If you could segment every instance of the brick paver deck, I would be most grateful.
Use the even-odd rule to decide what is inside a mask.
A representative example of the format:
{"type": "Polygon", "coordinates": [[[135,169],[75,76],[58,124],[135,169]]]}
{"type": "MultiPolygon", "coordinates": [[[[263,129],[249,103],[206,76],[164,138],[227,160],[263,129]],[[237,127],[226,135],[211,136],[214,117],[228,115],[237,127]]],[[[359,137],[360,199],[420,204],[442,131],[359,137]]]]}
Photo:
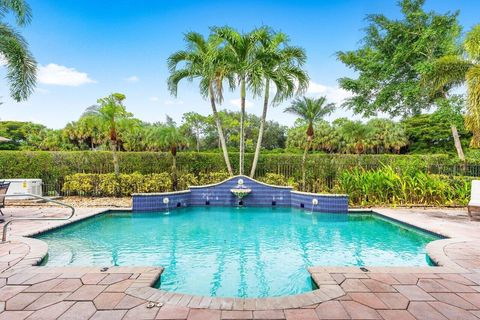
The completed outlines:
{"type": "MultiPolygon", "coordinates": [[[[9,233],[10,242],[0,245],[0,320],[29,319],[196,319],[204,320],[213,319],[389,319],[480,319],[480,231],[480,224],[446,216],[427,215],[416,210],[400,210],[384,209],[378,211],[386,216],[429,229],[451,238],[435,241],[428,245],[427,252],[441,267],[367,267],[367,272],[355,267],[313,267],[308,269],[319,288],[309,293],[294,296],[256,299],[216,298],[178,294],[151,288],[163,270],[157,267],[111,267],[106,270],[96,267],[45,267],[35,266],[44,256],[49,248],[42,241],[24,237],[60,225],[66,222],[14,222],[9,233]]],[[[9,209],[14,216],[34,214],[38,216],[46,213],[51,216],[62,216],[63,210],[50,208],[42,210],[23,209],[9,209]]],[[[102,209],[79,209],[74,221],[100,213],[102,209]]]]}

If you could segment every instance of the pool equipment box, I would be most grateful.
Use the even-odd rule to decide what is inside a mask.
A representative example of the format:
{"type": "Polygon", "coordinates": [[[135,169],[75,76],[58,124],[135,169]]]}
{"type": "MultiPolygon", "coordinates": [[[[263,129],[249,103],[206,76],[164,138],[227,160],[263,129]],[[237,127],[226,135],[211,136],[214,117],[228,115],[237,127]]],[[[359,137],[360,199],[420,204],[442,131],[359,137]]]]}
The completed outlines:
{"type": "MultiPolygon", "coordinates": [[[[29,193],[35,195],[42,196],[42,179],[0,179],[0,181],[11,182],[8,190],[7,195],[13,195],[29,193]]],[[[15,197],[15,199],[33,199],[33,197],[24,196],[26,197],[15,197]]]]}

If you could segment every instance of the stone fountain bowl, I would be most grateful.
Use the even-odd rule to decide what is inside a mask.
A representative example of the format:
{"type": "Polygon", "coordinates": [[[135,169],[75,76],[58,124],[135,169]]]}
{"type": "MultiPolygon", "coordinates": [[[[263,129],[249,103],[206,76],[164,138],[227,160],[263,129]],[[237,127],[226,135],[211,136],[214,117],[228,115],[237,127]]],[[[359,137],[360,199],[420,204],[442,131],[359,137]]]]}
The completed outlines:
{"type": "Polygon", "coordinates": [[[251,193],[251,189],[247,188],[234,188],[230,190],[237,198],[241,200],[242,199],[247,196],[247,195],[251,193]]]}

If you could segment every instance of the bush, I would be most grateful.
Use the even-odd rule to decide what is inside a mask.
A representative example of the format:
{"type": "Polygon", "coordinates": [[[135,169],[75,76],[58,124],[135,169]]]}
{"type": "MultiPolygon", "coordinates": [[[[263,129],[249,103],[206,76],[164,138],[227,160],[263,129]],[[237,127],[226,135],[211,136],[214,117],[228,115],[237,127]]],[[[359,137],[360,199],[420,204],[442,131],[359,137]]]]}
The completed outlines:
{"type": "Polygon", "coordinates": [[[63,192],[69,192],[74,193],[80,195],[92,195],[96,193],[97,179],[97,175],[93,174],[84,174],[80,173],[72,175],[66,177],[63,187],[63,192]]]}
{"type": "Polygon", "coordinates": [[[206,185],[218,183],[229,178],[230,176],[227,172],[223,171],[219,171],[221,172],[216,172],[200,173],[198,181],[200,186],[201,185],[206,185]]]}
{"type": "Polygon", "coordinates": [[[178,184],[177,186],[178,190],[187,190],[189,186],[194,186],[199,184],[198,181],[197,177],[194,174],[190,173],[181,173],[178,178],[178,184]]]}
{"type": "Polygon", "coordinates": [[[139,193],[162,192],[172,191],[172,183],[169,173],[164,173],[143,175],[139,173],[121,174],[118,177],[113,174],[75,174],[66,177],[62,191],[70,195],[106,196],[129,196],[134,193],[139,193]]]}
{"type": "Polygon", "coordinates": [[[295,189],[298,189],[298,183],[296,183],[292,177],[288,179],[284,176],[280,174],[272,173],[267,173],[265,176],[258,178],[258,180],[267,184],[281,186],[291,186],[295,189]]]}
{"type": "Polygon", "coordinates": [[[163,192],[167,192],[172,191],[172,182],[171,177],[168,173],[164,172],[162,173],[148,174],[144,176],[143,183],[142,187],[137,191],[140,193],[163,192]]]}
{"type": "Polygon", "coordinates": [[[361,206],[384,205],[410,205],[414,204],[429,205],[458,205],[463,206],[467,204],[470,192],[470,187],[472,178],[464,177],[457,177],[424,173],[420,171],[399,172],[388,165],[381,169],[369,171],[357,168],[352,170],[343,172],[340,176],[334,188],[337,193],[344,193],[349,195],[350,204],[361,206]]]}

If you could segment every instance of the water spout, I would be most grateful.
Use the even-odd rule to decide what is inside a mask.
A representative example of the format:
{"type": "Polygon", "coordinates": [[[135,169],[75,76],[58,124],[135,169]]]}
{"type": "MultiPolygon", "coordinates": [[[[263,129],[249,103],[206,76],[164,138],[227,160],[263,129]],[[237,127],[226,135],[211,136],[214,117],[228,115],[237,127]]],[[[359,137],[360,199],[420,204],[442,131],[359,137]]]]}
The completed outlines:
{"type": "Polygon", "coordinates": [[[170,214],[169,209],[169,203],[170,201],[168,197],[164,197],[163,200],[163,204],[167,205],[166,206],[166,211],[167,212],[163,213],[167,215],[170,214]]]}
{"type": "Polygon", "coordinates": [[[311,212],[309,213],[313,214],[314,206],[317,206],[318,204],[318,200],[317,198],[313,198],[312,201],[311,212]]]}

